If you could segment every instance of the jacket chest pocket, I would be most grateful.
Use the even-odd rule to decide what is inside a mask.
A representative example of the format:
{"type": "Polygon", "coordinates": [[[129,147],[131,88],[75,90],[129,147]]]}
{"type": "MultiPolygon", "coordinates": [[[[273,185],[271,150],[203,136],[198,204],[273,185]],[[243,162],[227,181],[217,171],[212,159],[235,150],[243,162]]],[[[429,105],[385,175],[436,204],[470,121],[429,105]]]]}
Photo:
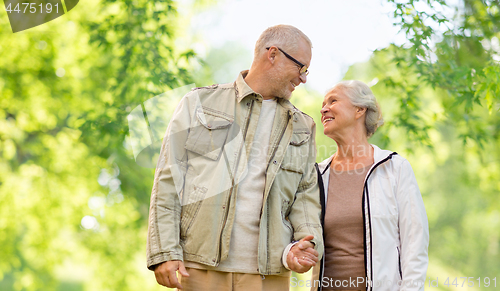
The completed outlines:
{"type": "Polygon", "coordinates": [[[311,135],[311,133],[307,131],[298,131],[293,133],[290,143],[287,148],[281,167],[282,169],[302,174],[303,172],[304,164],[309,154],[309,148],[307,145],[311,135]]]}
{"type": "Polygon", "coordinates": [[[196,111],[195,117],[191,123],[188,136],[186,142],[185,149],[216,161],[219,158],[228,135],[229,129],[234,120],[215,112],[211,112],[209,109],[198,108],[196,111]]]}

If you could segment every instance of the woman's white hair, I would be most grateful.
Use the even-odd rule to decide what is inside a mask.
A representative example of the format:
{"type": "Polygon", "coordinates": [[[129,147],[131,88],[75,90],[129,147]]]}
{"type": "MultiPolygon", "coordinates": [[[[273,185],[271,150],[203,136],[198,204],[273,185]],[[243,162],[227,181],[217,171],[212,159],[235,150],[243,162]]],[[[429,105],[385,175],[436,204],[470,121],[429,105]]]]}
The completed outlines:
{"type": "Polygon", "coordinates": [[[294,26],[281,24],[267,28],[260,36],[256,43],[254,54],[254,57],[257,58],[268,47],[272,46],[276,46],[286,51],[296,51],[298,47],[299,40],[305,40],[312,48],[312,44],[310,40],[304,33],[294,26]]]}
{"type": "Polygon", "coordinates": [[[378,127],[382,126],[384,123],[380,107],[373,93],[368,85],[361,81],[355,80],[348,80],[337,83],[330,91],[337,89],[341,89],[344,94],[348,97],[353,105],[362,108],[366,108],[365,119],[365,123],[366,133],[367,137],[371,137],[374,134],[378,127]]]}

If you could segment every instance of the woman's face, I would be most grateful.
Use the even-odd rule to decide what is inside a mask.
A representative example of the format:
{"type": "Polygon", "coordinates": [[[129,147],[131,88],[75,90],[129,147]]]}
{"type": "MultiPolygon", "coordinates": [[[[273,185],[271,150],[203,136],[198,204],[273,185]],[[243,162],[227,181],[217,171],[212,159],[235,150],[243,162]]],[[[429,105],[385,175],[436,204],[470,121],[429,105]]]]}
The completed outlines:
{"type": "Polygon", "coordinates": [[[326,94],[323,102],[321,112],[322,116],[321,120],[324,127],[324,134],[332,138],[344,132],[348,132],[353,129],[357,119],[357,111],[358,107],[354,106],[349,99],[343,92],[342,88],[335,88],[326,94]]]}

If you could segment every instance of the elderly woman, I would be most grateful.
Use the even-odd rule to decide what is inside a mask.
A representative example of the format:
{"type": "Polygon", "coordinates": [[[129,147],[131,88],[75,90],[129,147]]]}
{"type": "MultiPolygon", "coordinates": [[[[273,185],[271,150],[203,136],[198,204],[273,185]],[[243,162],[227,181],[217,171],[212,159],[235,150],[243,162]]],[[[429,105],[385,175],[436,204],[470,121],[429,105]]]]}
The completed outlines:
{"type": "Polygon", "coordinates": [[[369,144],[368,139],[383,122],[379,106],[370,88],[361,81],[345,81],[336,85],[326,94],[321,111],[324,133],[337,143],[338,151],[318,166],[323,186],[322,196],[324,213],[324,225],[325,254],[322,261],[315,267],[313,290],[423,290],[428,262],[428,222],[422,198],[412,168],[407,160],[394,152],[383,150],[374,145],[369,144]]]}

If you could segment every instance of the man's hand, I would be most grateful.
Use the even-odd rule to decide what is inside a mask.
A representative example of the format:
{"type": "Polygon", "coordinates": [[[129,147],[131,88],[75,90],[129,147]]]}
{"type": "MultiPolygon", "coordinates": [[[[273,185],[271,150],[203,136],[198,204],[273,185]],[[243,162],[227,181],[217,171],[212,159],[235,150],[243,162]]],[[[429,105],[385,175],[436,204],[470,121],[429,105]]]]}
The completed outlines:
{"type": "Polygon", "coordinates": [[[182,289],[182,286],[178,280],[176,272],[177,270],[184,277],[188,277],[189,275],[186,270],[182,261],[177,260],[173,261],[167,261],[160,264],[156,266],[154,270],[155,276],[158,283],[159,284],[169,288],[175,288],[182,289]]]}
{"type": "Polygon", "coordinates": [[[310,242],[314,237],[313,235],[309,235],[302,239],[291,248],[287,256],[287,263],[289,268],[293,271],[299,273],[303,273],[308,271],[312,267],[316,265],[319,259],[318,257],[319,253],[314,249],[314,244],[310,242]]]}

